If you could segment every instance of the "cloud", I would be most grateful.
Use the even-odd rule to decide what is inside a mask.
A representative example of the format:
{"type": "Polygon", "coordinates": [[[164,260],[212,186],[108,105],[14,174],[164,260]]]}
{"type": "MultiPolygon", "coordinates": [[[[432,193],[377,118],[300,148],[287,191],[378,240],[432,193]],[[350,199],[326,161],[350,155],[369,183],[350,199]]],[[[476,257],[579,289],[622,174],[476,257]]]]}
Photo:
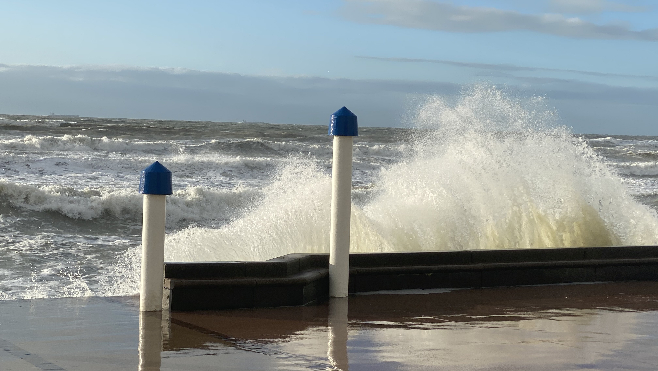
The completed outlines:
{"type": "Polygon", "coordinates": [[[426,0],[348,0],[342,11],[342,16],[356,22],[441,31],[471,33],[518,31],[528,31],[579,39],[602,39],[658,41],[658,28],[635,31],[624,25],[618,24],[607,24],[601,25],[586,21],[576,17],[567,17],[558,13],[530,14],[485,7],[459,6],[448,3],[426,0]]]}
{"type": "Polygon", "coordinates": [[[575,14],[594,14],[608,11],[613,12],[642,12],[647,11],[647,7],[634,6],[618,2],[605,0],[549,0],[549,8],[552,12],[575,14]]]}
{"type": "Polygon", "coordinates": [[[0,112],[19,114],[46,114],[52,112],[85,116],[194,120],[268,122],[298,124],[326,124],[329,116],[344,104],[360,116],[359,122],[365,126],[400,126],[410,94],[456,94],[460,88],[457,84],[407,81],[330,79],[313,77],[286,77],[252,76],[191,70],[151,68],[134,68],[106,66],[16,66],[0,64],[4,72],[0,74],[0,112]]]}
{"type": "MultiPolygon", "coordinates": [[[[416,97],[433,94],[456,96],[464,87],[460,85],[443,82],[421,81],[332,79],[313,77],[280,77],[252,76],[191,70],[92,66],[71,67],[0,65],[0,114],[74,114],[82,116],[191,120],[268,122],[275,123],[327,125],[332,112],[344,105],[358,115],[360,126],[401,126],[416,97]]],[[[609,133],[658,135],[654,120],[658,115],[658,89],[628,88],[566,80],[527,77],[518,85],[507,85],[522,96],[547,96],[549,105],[556,107],[565,123],[581,133],[609,133]]],[[[497,72],[506,73],[520,67],[505,66],[497,72]]]]}
{"type": "Polygon", "coordinates": [[[539,72],[565,72],[583,75],[599,77],[616,77],[658,81],[658,76],[644,75],[617,74],[613,73],[603,73],[599,72],[578,70],[520,66],[508,64],[493,64],[455,61],[432,59],[406,58],[392,58],[368,56],[356,56],[356,58],[374,60],[388,62],[413,63],[428,63],[439,64],[476,69],[481,69],[497,71],[514,72],[532,71],[539,72]]]}

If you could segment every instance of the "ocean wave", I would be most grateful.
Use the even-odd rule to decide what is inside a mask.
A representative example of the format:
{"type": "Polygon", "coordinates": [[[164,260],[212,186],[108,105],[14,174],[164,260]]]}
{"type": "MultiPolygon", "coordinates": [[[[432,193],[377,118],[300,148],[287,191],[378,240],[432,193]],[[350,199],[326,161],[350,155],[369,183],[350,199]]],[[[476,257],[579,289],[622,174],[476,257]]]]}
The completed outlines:
{"type": "Polygon", "coordinates": [[[624,140],[622,139],[610,137],[603,137],[601,138],[589,138],[585,139],[588,144],[594,148],[611,148],[618,147],[624,144],[624,140]]]}
{"type": "Polygon", "coordinates": [[[230,141],[215,140],[205,143],[198,148],[201,149],[222,154],[237,154],[241,156],[251,156],[260,157],[267,156],[267,157],[280,155],[279,151],[271,146],[270,144],[263,140],[259,139],[247,139],[243,140],[228,140],[230,141]]]}
{"type": "MultiPolygon", "coordinates": [[[[142,196],[133,189],[108,190],[86,189],[79,190],[70,187],[52,186],[39,187],[5,182],[0,182],[0,200],[16,208],[39,212],[54,212],[71,219],[86,220],[95,220],[105,218],[140,221],[142,213],[142,196]]],[[[173,227],[192,222],[204,224],[212,222],[221,223],[235,217],[243,209],[260,198],[258,190],[240,187],[229,190],[213,190],[196,187],[190,187],[176,192],[167,198],[167,226],[173,227]]]]}
{"type": "Polygon", "coordinates": [[[644,160],[653,161],[657,161],[658,159],[658,151],[640,150],[629,150],[626,152],[626,156],[638,158],[644,160]]]}
{"type": "Polygon", "coordinates": [[[64,120],[49,120],[41,118],[30,118],[32,119],[16,118],[0,117],[0,128],[4,129],[13,130],[19,130],[27,128],[32,128],[41,127],[48,128],[59,127],[64,120]]]}
{"type": "Polygon", "coordinates": [[[72,235],[64,233],[45,233],[41,229],[36,234],[17,239],[13,239],[5,234],[0,239],[0,259],[10,264],[11,270],[0,270],[0,300],[100,296],[134,295],[138,293],[140,272],[139,249],[135,240],[129,240],[117,235],[107,235],[103,236],[78,234],[72,235]]]}
{"type": "Polygon", "coordinates": [[[0,149],[14,151],[93,151],[116,152],[126,153],[130,152],[139,151],[149,153],[156,153],[179,152],[179,148],[177,144],[165,141],[158,141],[152,142],[144,141],[128,140],[104,137],[100,138],[94,138],[84,135],[42,136],[32,135],[28,135],[23,138],[17,139],[4,140],[0,141],[0,149]]]}
{"type": "Polygon", "coordinates": [[[650,177],[658,176],[658,163],[654,162],[635,162],[633,163],[619,163],[613,164],[619,173],[624,175],[650,177]]]}

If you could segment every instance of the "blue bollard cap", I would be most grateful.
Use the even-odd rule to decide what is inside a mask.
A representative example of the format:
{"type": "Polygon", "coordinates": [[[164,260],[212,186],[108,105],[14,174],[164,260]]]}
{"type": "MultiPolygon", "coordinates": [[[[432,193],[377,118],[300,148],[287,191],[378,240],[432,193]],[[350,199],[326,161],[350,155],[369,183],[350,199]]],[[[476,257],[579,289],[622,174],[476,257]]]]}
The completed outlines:
{"type": "Polygon", "coordinates": [[[329,129],[329,135],[338,136],[358,136],[358,131],[357,116],[345,107],[343,107],[332,114],[329,129]]]}
{"type": "Polygon", "coordinates": [[[172,173],[165,167],[157,161],[142,171],[140,180],[139,191],[141,194],[160,195],[170,195],[173,193],[172,188],[172,173]]]}

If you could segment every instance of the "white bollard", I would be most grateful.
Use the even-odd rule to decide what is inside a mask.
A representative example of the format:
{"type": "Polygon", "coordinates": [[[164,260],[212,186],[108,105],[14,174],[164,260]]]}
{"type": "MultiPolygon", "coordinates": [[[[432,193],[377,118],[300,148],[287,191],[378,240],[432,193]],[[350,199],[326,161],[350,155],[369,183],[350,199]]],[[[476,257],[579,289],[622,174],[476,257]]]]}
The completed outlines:
{"type": "Polygon", "coordinates": [[[144,194],[143,205],[142,256],[140,299],[140,311],[161,311],[163,298],[164,260],[164,248],[166,213],[166,195],[172,194],[171,172],[157,161],[142,171],[139,192],[144,194]]]}
{"type": "Polygon", "coordinates": [[[352,157],[353,137],[358,135],[357,117],[345,107],[332,114],[329,130],[329,135],[334,135],[333,146],[331,221],[330,242],[329,277],[329,293],[331,297],[339,298],[348,296],[350,232],[352,163],[352,157]]]}

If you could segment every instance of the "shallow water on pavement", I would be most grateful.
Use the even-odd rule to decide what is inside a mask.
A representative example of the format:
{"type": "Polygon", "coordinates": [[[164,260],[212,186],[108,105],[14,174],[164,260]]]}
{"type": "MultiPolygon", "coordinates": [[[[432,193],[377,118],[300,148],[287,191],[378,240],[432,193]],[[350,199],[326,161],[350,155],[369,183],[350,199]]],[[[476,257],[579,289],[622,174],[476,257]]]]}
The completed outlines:
{"type": "Polygon", "coordinates": [[[655,351],[658,340],[658,281],[457,290],[422,294],[417,291],[354,296],[313,306],[202,312],[182,312],[140,315],[136,297],[45,299],[0,301],[0,370],[103,370],[129,369],[150,370],[424,370],[655,370],[658,355],[655,351]]]}

